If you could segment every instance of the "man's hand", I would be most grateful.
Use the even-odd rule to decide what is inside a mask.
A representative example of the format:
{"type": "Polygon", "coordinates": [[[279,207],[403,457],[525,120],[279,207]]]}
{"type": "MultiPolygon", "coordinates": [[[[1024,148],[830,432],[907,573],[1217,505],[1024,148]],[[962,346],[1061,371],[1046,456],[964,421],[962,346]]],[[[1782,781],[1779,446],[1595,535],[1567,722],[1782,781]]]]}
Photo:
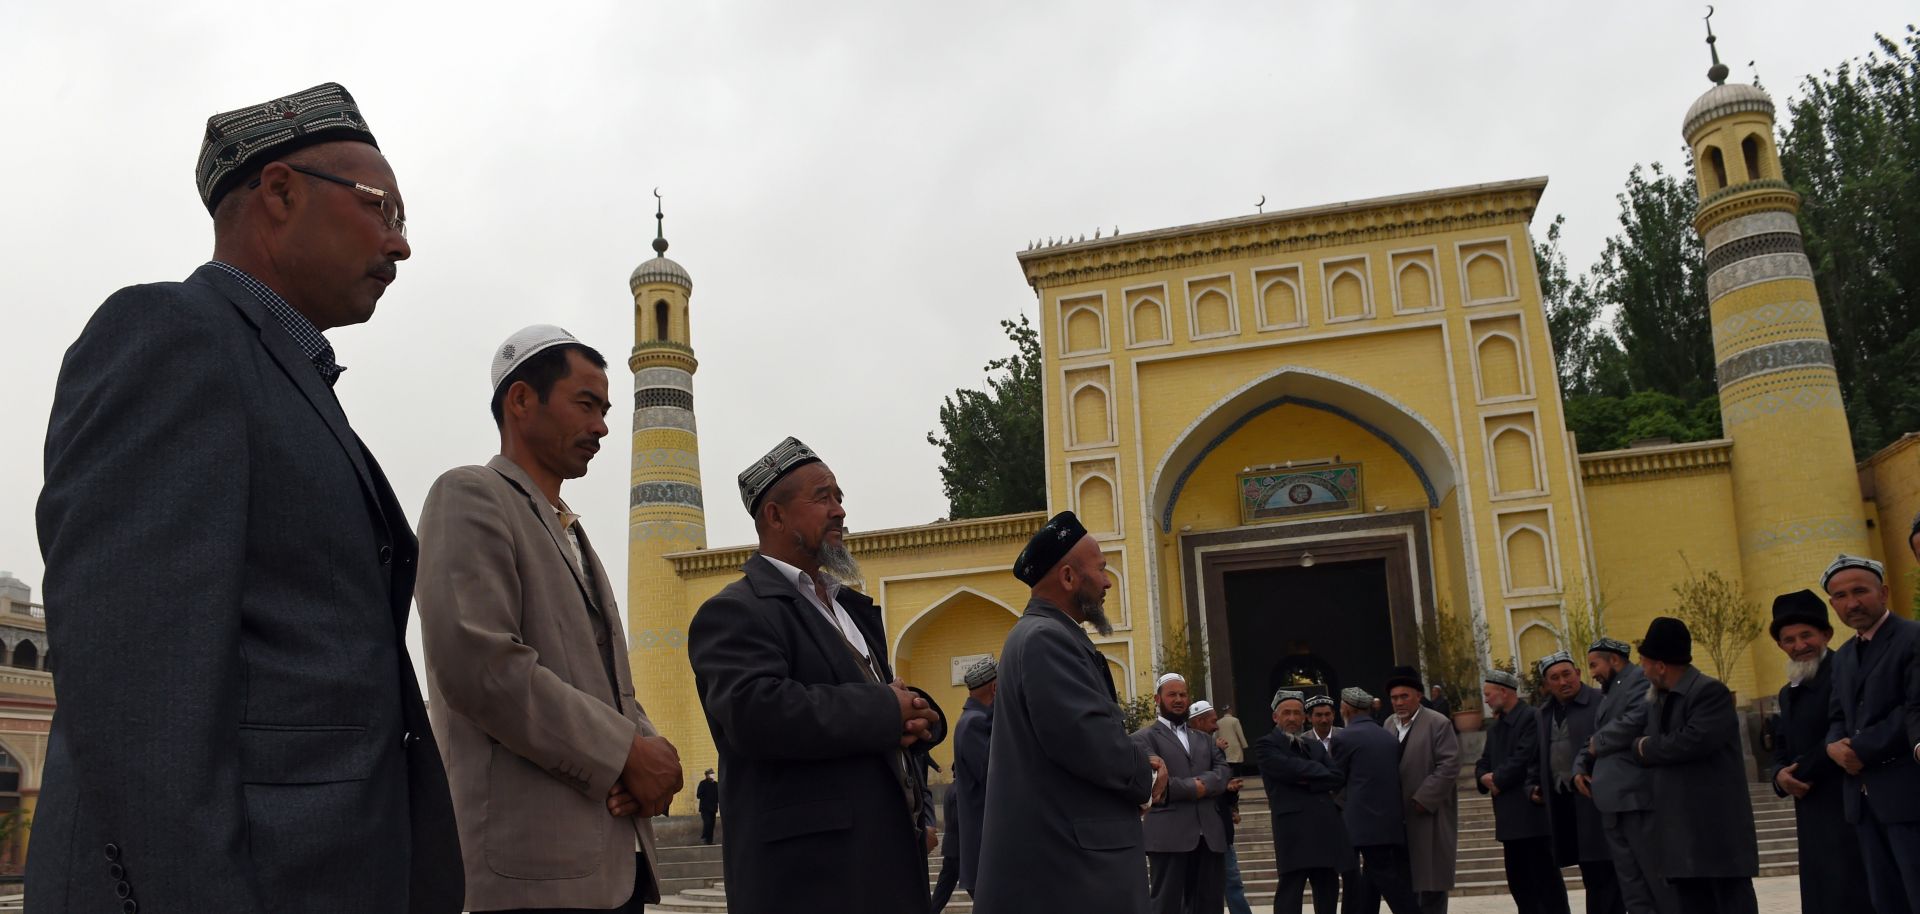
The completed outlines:
{"type": "Polygon", "coordinates": [[[1215,741],[1217,746],[1224,751],[1229,748],[1228,740],[1224,737],[1217,737],[1215,741]]]}
{"type": "Polygon", "coordinates": [[[1480,786],[1491,794],[1497,796],[1499,789],[1495,786],[1493,774],[1489,772],[1480,776],[1479,781],[1480,786]]]}
{"type": "Polygon", "coordinates": [[[1426,815],[1429,813],[1424,806],[1415,800],[1408,800],[1409,804],[1417,815],[1426,815]]]}
{"type": "Polygon", "coordinates": [[[1796,778],[1793,773],[1799,767],[1797,762],[1779,770],[1774,779],[1776,784],[1782,791],[1795,798],[1804,798],[1810,791],[1811,785],[1796,778]]]}
{"type": "Polygon", "coordinates": [[[924,830],[924,848],[923,855],[930,855],[937,844],[938,836],[935,828],[931,826],[927,826],[924,830]]]}
{"type": "Polygon", "coordinates": [[[928,727],[937,719],[926,700],[907,689],[902,680],[896,678],[890,684],[898,702],[902,725],[901,748],[907,748],[927,738],[928,727]]]}
{"type": "Polygon", "coordinates": [[[1193,778],[1195,789],[1195,798],[1198,799],[1204,798],[1208,795],[1205,781],[1201,778],[1193,778]]]}
{"type": "Polygon", "coordinates": [[[1584,774],[1576,774],[1573,778],[1573,783],[1576,790],[1583,796],[1590,798],[1592,797],[1591,788],[1591,777],[1584,774]]]}
{"type": "Polygon", "coordinates": [[[1231,820],[1234,825],[1239,825],[1241,821],[1241,816],[1239,811],[1236,809],[1231,812],[1231,820]]]}
{"type": "Polygon", "coordinates": [[[1864,769],[1864,765],[1852,748],[1850,738],[1844,738],[1827,746],[1827,752],[1830,758],[1850,775],[1858,775],[1864,769]]]}
{"type": "Polygon", "coordinates": [[[1229,780],[1225,789],[1229,792],[1239,792],[1243,786],[1243,778],[1236,777],[1229,780]]]}
{"type": "Polygon", "coordinates": [[[1545,805],[1545,800],[1542,788],[1538,786],[1531,787],[1529,797],[1531,802],[1535,805],[1545,805]]]}
{"type": "Polygon", "coordinates": [[[635,815],[639,810],[639,804],[621,781],[616,779],[608,798],[607,804],[610,814],[616,817],[629,817],[635,815]]]}
{"type": "Polygon", "coordinates": [[[1157,805],[1164,802],[1167,790],[1167,785],[1169,780],[1165,763],[1159,756],[1149,756],[1149,762],[1154,774],[1150,803],[1157,805]]]}
{"type": "Polygon", "coordinates": [[[637,814],[650,818],[666,812],[672,797],[684,787],[681,763],[675,747],[663,737],[636,734],[619,780],[637,804],[637,814]]]}

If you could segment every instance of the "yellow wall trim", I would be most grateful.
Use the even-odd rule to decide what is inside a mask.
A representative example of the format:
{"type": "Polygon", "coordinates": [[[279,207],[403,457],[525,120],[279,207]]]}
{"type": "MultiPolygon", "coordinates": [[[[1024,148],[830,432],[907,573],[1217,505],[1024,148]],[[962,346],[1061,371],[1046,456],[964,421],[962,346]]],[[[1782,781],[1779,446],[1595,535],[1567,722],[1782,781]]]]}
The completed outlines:
{"type": "MultiPolygon", "coordinates": [[[[869,555],[1007,539],[1027,540],[1045,524],[1049,514],[1042,511],[865,532],[846,537],[849,551],[856,555],[869,555]]],[[[675,553],[664,556],[679,575],[685,576],[739,568],[758,547],[747,545],[719,549],[675,553]]],[[[1012,553],[1009,553],[1008,568],[1012,567],[1012,553]]]]}
{"type": "Polygon", "coordinates": [[[1731,465],[1733,443],[1725,438],[1700,442],[1635,448],[1578,455],[1584,483],[1596,484],[1681,476],[1707,472],[1723,472],[1731,465]]]}

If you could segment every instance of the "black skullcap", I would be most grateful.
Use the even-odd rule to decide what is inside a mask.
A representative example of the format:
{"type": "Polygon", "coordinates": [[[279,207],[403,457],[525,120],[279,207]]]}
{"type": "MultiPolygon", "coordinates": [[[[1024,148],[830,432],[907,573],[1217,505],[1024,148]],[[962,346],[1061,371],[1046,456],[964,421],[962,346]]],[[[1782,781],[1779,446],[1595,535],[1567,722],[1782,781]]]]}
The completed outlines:
{"type": "Polygon", "coordinates": [[[1386,681],[1385,688],[1389,693],[1395,687],[1406,686],[1424,694],[1425,691],[1420,672],[1412,666],[1395,666],[1386,681]]]}
{"type": "Polygon", "coordinates": [[[1692,636],[1684,622],[1676,618],[1662,616],[1653,619],[1639,647],[1641,657],[1672,664],[1691,664],[1692,636]]]}
{"type": "Polygon", "coordinates": [[[351,95],[340,84],[329,82],[279,98],[209,117],[196,168],[196,184],[208,212],[212,214],[221,198],[258,168],[308,146],[335,141],[358,141],[379,147],[351,95]]]}
{"type": "Polygon", "coordinates": [[[1013,575],[1031,588],[1056,566],[1087,532],[1072,511],[1063,511],[1053,517],[1032,537],[1016,559],[1012,569],[1013,575]]]}
{"type": "Polygon", "coordinates": [[[1769,629],[1771,637],[1777,642],[1784,627],[1791,624],[1806,624],[1831,634],[1833,630],[1826,601],[1810,590],[1805,589],[1801,591],[1777,596],[1772,604],[1772,619],[1769,629]]]}

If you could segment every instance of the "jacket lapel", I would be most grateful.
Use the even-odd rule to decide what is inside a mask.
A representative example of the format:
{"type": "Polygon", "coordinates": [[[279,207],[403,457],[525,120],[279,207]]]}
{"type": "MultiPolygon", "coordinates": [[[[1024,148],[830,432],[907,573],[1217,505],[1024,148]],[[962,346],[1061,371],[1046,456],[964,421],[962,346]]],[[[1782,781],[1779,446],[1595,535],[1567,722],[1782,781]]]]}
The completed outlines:
{"type": "MultiPolygon", "coordinates": [[[[574,559],[572,547],[567,543],[567,533],[561,527],[556,512],[523,469],[507,457],[496,455],[486,464],[515,487],[526,500],[529,508],[539,519],[552,544],[572,574],[580,591],[594,612],[603,616],[601,600],[574,559]]],[[[586,539],[583,533],[581,537],[583,555],[587,552],[586,539]]]]}
{"type": "Polygon", "coordinates": [[[841,632],[807,601],[794,588],[773,565],[756,551],[743,565],[742,570],[756,595],[763,599],[784,601],[787,611],[797,616],[802,629],[814,643],[816,648],[836,671],[843,683],[868,681],[868,674],[860,669],[856,654],[841,632]]]}

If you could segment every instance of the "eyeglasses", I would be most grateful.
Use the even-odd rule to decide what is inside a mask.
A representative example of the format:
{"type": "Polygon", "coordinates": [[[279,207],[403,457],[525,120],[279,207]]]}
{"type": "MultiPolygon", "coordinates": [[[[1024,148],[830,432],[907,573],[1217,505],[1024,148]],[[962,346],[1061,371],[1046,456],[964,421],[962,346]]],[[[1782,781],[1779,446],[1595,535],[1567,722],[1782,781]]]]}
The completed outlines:
{"type": "MultiPolygon", "coordinates": [[[[379,199],[381,214],[388,230],[397,231],[404,239],[407,234],[405,219],[398,202],[389,191],[369,186],[356,181],[290,163],[284,163],[293,171],[369,194],[379,199]]],[[[261,179],[257,176],[247,186],[251,190],[260,186],[261,179]]]]}

